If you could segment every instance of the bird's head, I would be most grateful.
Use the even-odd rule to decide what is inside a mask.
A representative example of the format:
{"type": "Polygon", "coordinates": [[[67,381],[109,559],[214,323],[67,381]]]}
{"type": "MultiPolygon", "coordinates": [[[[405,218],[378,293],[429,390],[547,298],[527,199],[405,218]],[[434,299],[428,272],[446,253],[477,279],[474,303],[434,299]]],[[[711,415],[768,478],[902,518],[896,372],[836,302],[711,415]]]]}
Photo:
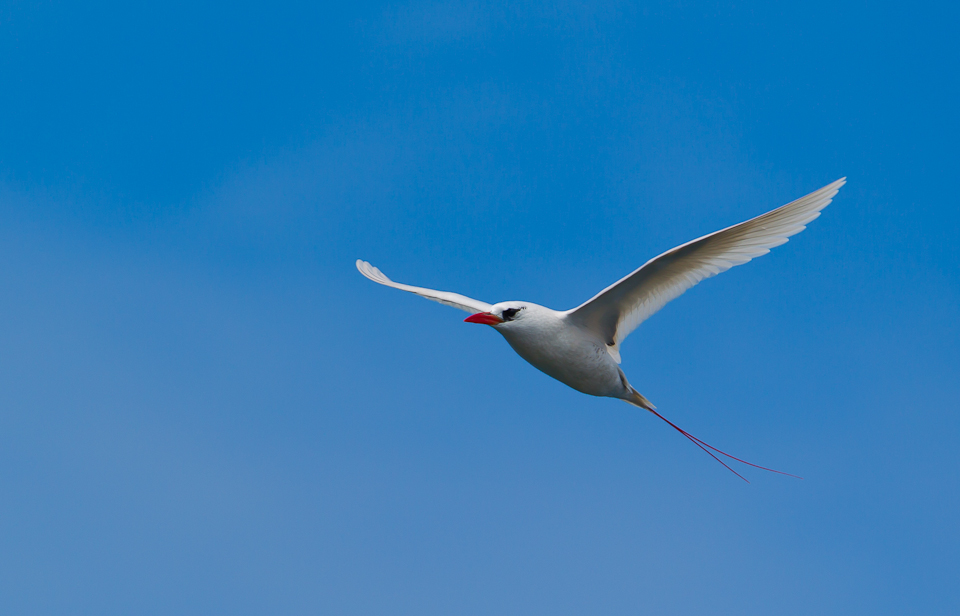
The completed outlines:
{"type": "Polygon", "coordinates": [[[527,312],[528,306],[521,302],[502,302],[491,307],[490,311],[477,313],[466,318],[465,322],[472,323],[487,324],[495,327],[515,322],[522,321],[527,312]]]}

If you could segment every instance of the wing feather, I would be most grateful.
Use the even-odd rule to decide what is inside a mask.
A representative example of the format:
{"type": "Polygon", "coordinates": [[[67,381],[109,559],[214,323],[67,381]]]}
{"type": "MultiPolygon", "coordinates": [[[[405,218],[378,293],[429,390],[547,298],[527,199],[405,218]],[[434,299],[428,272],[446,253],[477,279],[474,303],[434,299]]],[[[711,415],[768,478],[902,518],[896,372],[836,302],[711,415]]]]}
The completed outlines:
{"type": "Polygon", "coordinates": [[[767,253],[773,248],[787,242],[789,237],[805,229],[805,225],[817,218],[845,183],[846,178],[842,178],[798,200],[744,222],[702,237],[672,249],[652,259],[635,271],[603,290],[584,304],[568,312],[568,316],[601,336],[612,346],[611,353],[617,358],[619,344],[641,323],[659,310],[666,304],[703,280],[767,253]]]}
{"type": "Polygon", "coordinates": [[[380,284],[413,293],[430,300],[471,313],[488,312],[492,306],[484,302],[455,293],[433,290],[394,282],[385,275],[377,268],[373,266],[368,262],[358,259],[356,265],[361,274],[371,280],[380,284]]]}

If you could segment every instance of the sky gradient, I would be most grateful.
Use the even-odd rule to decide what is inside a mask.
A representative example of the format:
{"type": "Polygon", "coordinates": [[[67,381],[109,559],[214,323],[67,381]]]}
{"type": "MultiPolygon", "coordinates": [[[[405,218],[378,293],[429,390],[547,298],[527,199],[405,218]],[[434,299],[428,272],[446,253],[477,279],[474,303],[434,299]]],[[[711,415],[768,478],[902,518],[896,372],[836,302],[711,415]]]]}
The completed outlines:
{"type": "Polygon", "coordinates": [[[0,5],[0,518],[0,594],[5,612],[21,614],[955,614],[960,608],[960,458],[960,244],[957,8],[944,3],[738,3],[431,3],[171,3],[145,8],[123,3],[16,2],[0,5]],[[843,176],[849,181],[819,219],[781,248],[695,287],[642,325],[621,347],[627,377],[669,418],[703,440],[754,462],[804,476],[802,481],[739,467],[752,484],[740,481],[662,422],[619,401],[582,396],[527,366],[490,328],[462,323],[464,313],[368,282],[353,265],[367,259],[397,281],[467,294],[488,302],[522,299],[563,310],[577,305],[663,250],[786,203],[843,176]]]}

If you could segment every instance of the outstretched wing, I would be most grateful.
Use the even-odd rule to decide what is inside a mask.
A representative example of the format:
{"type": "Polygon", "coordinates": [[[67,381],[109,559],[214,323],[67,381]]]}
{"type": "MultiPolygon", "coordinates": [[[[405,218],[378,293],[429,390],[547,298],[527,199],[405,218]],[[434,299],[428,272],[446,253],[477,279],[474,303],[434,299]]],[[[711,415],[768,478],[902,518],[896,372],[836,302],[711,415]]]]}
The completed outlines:
{"type": "Polygon", "coordinates": [[[584,304],[568,312],[568,317],[598,334],[611,345],[611,354],[619,360],[618,345],[641,323],[674,299],[704,279],[710,277],[765,254],[772,248],[787,242],[789,237],[802,231],[832,200],[847,179],[842,178],[800,199],[752,219],[705,236],[672,249],[652,259],[635,271],[602,291],[584,304]]]}
{"type": "Polygon", "coordinates": [[[356,265],[361,274],[373,281],[383,285],[417,294],[427,299],[471,313],[487,312],[491,309],[492,305],[459,294],[428,289],[394,282],[387,277],[377,268],[365,261],[357,259],[356,265]]]}

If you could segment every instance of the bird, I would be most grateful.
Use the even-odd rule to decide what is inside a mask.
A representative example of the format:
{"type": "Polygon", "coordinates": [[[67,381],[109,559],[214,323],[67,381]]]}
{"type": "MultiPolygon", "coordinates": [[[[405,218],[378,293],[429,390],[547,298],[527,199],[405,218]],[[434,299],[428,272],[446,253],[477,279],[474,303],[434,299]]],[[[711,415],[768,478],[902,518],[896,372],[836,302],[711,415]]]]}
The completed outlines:
{"type": "Polygon", "coordinates": [[[670,425],[740,478],[749,481],[714,454],[719,454],[753,467],[785,475],[797,476],[747,462],[711,446],[682,429],[662,415],[652,403],[632,386],[621,368],[621,345],[630,333],[669,302],[704,280],[767,253],[807,227],[832,200],[846,181],[844,177],[794,201],[748,220],[682,244],[655,257],[575,308],[558,311],[527,301],[507,301],[490,304],[455,293],[396,283],[367,261],[357,260],[356,265],[361,274],[379,284],[405,291],[471,313],[464,322],[488,325],[501,334],[520,357],[544,373],[584,394],[619,399],[652,413],[670,425]]]}

